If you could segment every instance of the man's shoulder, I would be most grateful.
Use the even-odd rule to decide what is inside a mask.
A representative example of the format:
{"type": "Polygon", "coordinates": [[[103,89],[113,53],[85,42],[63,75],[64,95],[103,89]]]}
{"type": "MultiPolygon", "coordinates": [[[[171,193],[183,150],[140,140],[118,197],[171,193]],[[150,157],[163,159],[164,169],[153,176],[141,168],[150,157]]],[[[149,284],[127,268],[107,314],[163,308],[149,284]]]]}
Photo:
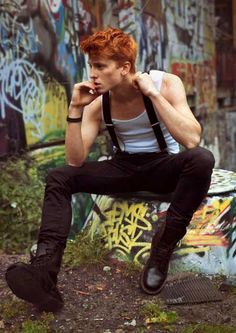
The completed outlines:
{"type": "Polygon", "coordinates": [[[182,91],[183,89],[183,83],[180,77],[174,74],[165,72],[165,73],[163,76],[163,89],[168,96],[169,92],[171,95],[173,92],[174,91],[182,91]]]}
{"type": "Polygon", "coordinates": [[[182,81],[180,77],[172,73],[161,70],[160,70],[154,69],[156,70],[150,70],[149,73],[154,80],[156,79],[160,79],[161,78],[164,84],[171,85],[177,85],[182,83],[182,81]]]}
{"type": "Polygon", "coordinates": [[[184,90],[183,82],[182,81],[180,77],[176,75],[171,73],[165,72],[163,76],[163,80],[161,93],[162,93],[165,98],[167,98],[167,100],[171,100],[172,96],[176,94],[177,93],[181,94],[184,90]]]}
{"type": "Polygon", "coordinates": [[[167,83],[171,84],[175,83],[173,84],[178,84],[182,82],[181,78],[178,76],[172,73],[166,72],[164,72],[163,76],[163,80],[167,83]]]}

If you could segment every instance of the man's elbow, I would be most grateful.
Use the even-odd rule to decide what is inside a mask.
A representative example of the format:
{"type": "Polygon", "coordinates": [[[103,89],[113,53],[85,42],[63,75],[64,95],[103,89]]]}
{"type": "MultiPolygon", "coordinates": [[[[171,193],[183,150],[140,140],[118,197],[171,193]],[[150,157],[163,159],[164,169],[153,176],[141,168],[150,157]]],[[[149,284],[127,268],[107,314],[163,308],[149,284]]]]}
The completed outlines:
{"type": "Polygon", "coordinates": [[[67,165],[75,167],[81,167],[84,163],[84,158],[83,160],[77,159],[68,159],[66,160],[67,164],[67,165]]]}
{"type": "Polygon", "coordinates": [[[73,163],[69,162],[66,164],[73,167],[78,167],[78,168],[82,166],[83,164],[84,163],[79,164],[81,163],[75,163],[71,162],[73,163]]]}
{"type": "Polygon", "coordinates": [[[194,148],[198,146],[199,146],[200,142],[200,136],[196,135],[197,136],[191,136],[191,137],[187,142],[185,145],[186,148],[189,149],[194,148]]]}
{"type": "Polygon", "coordinates": [[[87,154],[80,152],[82,153],[71,153],[66,151],[66,161],[67,165],[75,167],[81,167],[84,163],[87,157],[87,154]]]}

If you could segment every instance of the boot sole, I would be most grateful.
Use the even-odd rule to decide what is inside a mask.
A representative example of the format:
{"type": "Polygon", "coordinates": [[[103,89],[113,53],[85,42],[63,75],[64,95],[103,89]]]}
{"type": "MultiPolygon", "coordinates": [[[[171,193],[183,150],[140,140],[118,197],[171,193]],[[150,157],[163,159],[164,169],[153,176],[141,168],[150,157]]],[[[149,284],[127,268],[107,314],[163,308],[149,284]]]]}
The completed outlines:
{"type": "Polygon", "coordinates": [[[160,288],[156,290],[151,290],[145,287],[144,282],[143,284],[144,274],[145,269],[144,268],[140,278],[140,285],[143,291],[148,294],[151,295],[156,295],[160,293],[164,287],[166,283],[167,277],[166,278],[160,288]]]}
{"type": "Polygon", "coordinates": [[[40,311],[53,312],[60,310],[63,306],[63,302],[60,301],[52,296],[43,289],[41,284],[39,280],[35,276],[27,267],[24,263],[20,264],[19,263],[11,266],[7,271],[5,275],[6,280],[9,287],[16,296],[26,301],[34,304],[40,311]]]}

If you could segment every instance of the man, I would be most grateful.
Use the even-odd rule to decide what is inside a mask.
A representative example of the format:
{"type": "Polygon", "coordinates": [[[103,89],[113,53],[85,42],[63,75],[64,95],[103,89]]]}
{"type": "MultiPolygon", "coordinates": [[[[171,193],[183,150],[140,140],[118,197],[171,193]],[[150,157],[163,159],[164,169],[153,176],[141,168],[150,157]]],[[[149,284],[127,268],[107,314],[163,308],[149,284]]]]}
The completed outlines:
{"type": "Polygon", "coordinates": [[[150,257],[145,266],[141,278],[141,288],[149,294],[158,294],[163,287],[167,276],[170,257],[176,244],[184,235],[194,212],[198,207],[209,188],[214,159],[211,153],[205,149],[198,147],[201,130],[187,103],[185,91],[181,80],[175,75],[154,70],[149,73],[135,72],[136,45],[133,39],[118,29],[108,28],[91,36],[81,44],[81,49],[88,54],[88,63],[90,67],[90,80],[75,84],[68,112],[65,148],[68,165],[52,170],[47,177],[47,181],[36,257],[32,259],[30,264],[18,263],[11,265],[6,272],[6,280],[12,291],[19,297],[36,305],[40,310],[55,311],[63,307],[63,301],[56,286],[58,274],[71,223],[71,194],[78,192],[105,194],[147,190],[159,193],[174,192],[173,199],[167,212],[164,233],[154,235],[151,247],[150,257]],[[86,158],[98,134],[101,122],[104,118],[117,151],[111,160],[87,163],[86,158]],[[185,147],[185,151],[179,152],[178,143],[185,147]]]}

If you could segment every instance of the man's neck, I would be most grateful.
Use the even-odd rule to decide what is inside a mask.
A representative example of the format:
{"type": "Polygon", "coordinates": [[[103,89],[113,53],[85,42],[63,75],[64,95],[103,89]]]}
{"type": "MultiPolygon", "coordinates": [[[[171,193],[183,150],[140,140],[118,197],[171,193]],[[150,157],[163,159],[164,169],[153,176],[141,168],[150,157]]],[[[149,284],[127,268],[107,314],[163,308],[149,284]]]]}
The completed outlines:
{"type": "Polygon", "coordinates": [[[112,99],[116,101],[116,99],[119,103],[126,102],[130,102],[132,101],[139,96],[140,96],[140,91],[136,88],[134,87],[133,82],[133,78],[135,74],[130,74],[129,76],[125,77],[122,83],[118,86],[114,87],[111,91],[111,93],[112,99]]]}

